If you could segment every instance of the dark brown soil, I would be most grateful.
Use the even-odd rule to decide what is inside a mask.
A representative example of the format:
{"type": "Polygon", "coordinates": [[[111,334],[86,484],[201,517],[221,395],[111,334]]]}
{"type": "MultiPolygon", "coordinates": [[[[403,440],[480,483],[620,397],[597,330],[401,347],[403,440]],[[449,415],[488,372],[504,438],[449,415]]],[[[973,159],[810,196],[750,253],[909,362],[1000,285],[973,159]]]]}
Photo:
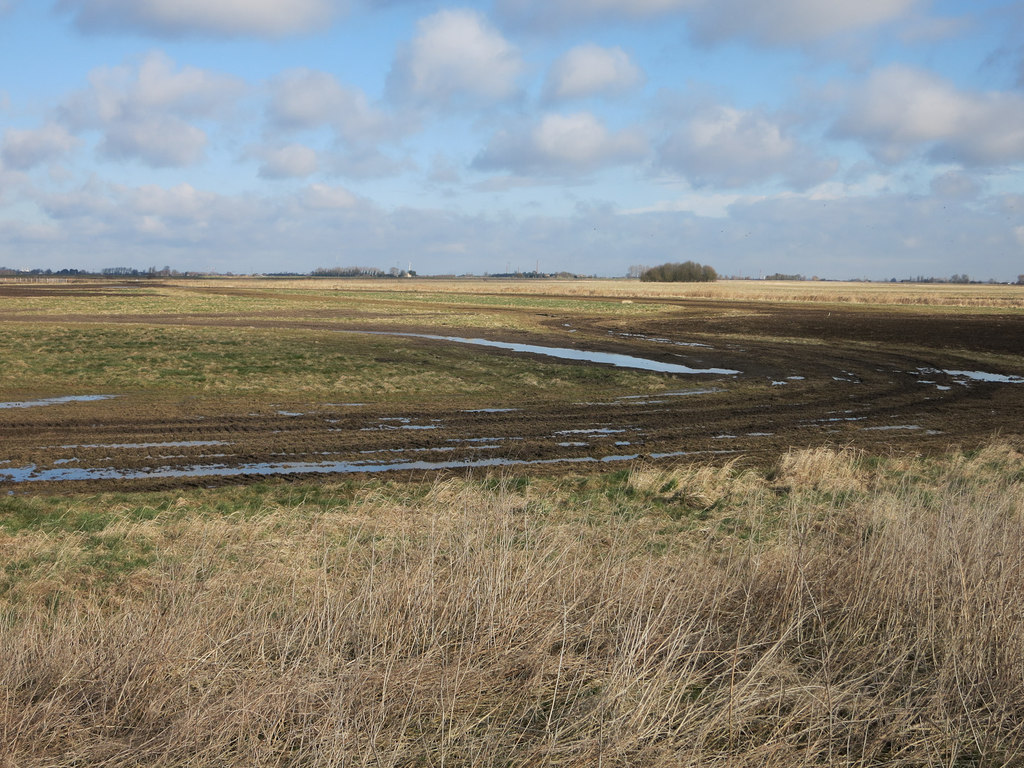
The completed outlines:
{"type": "MultiPolygon", "coordinates": [[[[1024,384],[969,381],[941,370],[980,370],[1007,375],[1023,376],[1024,313],[1003,312],[951,314],[729,302],[727,312],[720,303],[686,301],[648,320],[543,316],[550,333],[530,338],[508,332],[505,339],[615,351],[699,367],[723,367],[741,370],[740,376],[668,376],[671,392],[710,388],[705,394],[621,398],[583,403],[536,401],[526,391],[516,411],[491,412],[431,402],[418,407],[290,402],[273,404],[210,399],[185,400],[126,394],[112,400],[0,411],[0,489],[5,493],[158,488],[248,482],[271,476],[296,478],[385,469],[400,477],[418,475],[439,462],[446,469],[491,471],[505,461],[521,471],[624,467],[631,457],[717,459],[769,465],[790,447],[853,445],[874,451],[938,452],[977,445],[997,434],[1019,441],[1024,420],[1024,384]]],[[[64,323],[85,321],[344,328],[346,312],[342,307],[316,324],[279,315],[229,320],[222,317],[38,317],[33,320],[64,323]]],[[[486,349],[480,354],[514,354],[486,349]]]]}

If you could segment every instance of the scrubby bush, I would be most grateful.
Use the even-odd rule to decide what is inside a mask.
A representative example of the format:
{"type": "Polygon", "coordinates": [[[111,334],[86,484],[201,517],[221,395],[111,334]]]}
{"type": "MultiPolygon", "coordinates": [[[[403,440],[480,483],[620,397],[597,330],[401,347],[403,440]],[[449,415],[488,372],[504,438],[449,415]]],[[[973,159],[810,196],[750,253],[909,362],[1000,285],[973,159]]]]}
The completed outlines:
{"type": "Polygon", "coordinates": [[[688,261],[681,263],[668,263],[648,269],[641,274],[640,279],[645,282],[711,282],[717,280],[718,274],[711,266],[699,264],[693,261],[688,261]]]}

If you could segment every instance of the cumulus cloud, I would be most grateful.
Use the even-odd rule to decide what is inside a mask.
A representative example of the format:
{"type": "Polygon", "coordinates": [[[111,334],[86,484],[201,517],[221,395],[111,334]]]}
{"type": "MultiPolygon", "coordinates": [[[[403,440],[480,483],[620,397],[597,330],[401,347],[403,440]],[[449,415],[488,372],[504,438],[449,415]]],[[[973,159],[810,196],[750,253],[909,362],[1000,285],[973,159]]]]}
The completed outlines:
{"type": "Polygon", "coordinates": [[[704,0],[498,0],[496,7],[498,14],[511,24],[543,29],[552,29],[572,26],[591,21],[612,18],[645,18],[688,9],[700,6],[704,0]]]}
{"type": "Polygon", "coordinates": [[[667,137],[658,148],[657,162],[662,167],[685,176],[696,186],[713,186],[733,188],[780,179],[797,188],[803,188],[822,182],[836,172],[836,162],[823,159],[788,133],[783,125],[758,110],[740,110],[730,106],[714,105],[697,109],[673,124],[667,137]]]}
{"type": "Polygon", "coordinates": [[[694,10],[693,18],[694,28],[698,39],[715,42],[738,37],[769,45],[784,45],[822,40],[840,34],[876,26],[903,18],[918,4],[920,0],[858,0],[854,2],[821,2],[817,0],[776,0],[768,4],[762,0],[703,0],[694,10]]]}
{"type": "Polygon", "coordinates": [[[244,90],[243,84],[235,78],[193,67],[175,68],[174,64],[164,53],[154,52],[142,58],[137,64],[98,68],[88,74],[89,86],[69,97],[59,110],[61,121],[73,131],[98,130],[104,134],[99,148],[102,155],[113,159],[134,159],[155,167],[191,165],[202,158],[207,141],[207,134],[188,120],[216,118],[225,115],[244,90]]]}
{"type": "Polygon", "coordinates": [[[254,36],[275,38],[317,29],[329,21],[341,4],[335,0],[58,0],[57,9],[71,15],[77,28],[86,32],[138,32],[164,37],[176,37],[192,35],[213,36],[254,36]]]}
{"type": "Polygon", "coordinates": [[[981,186],[977,180],[971,176],[959,171],[948,171],[933,177],[930,186],[932,193],[938,197],[955,200],[969,200],[977,198],[981,191],[981,186]]]}
{"type": "Polygon", "coordinates": [[[79,145],[79,140],[60,124],[49,123],[35,130],[8,130],[4,136],[0,155],[8,168],[19,170],[28,170],[41,164],[60,159],[79,145]]]}
{"type": "Polygon", "coordinates": [[[152,167],[186,167],[197,163],[203,158],[208,139],[204,131],[173,115],[153,115],[136,117],[113,122],[106,127],[104,137],[99,146],[101,156],[114,160],[138,160],[152,167]]]}
{"type": "Polygon", "coordinates": [[[482,170],[507,170],[519,174],[553,175],[593,171],[601,167],[642,159],[647,153],[647,141],[637,130],[626,130],[613,133],[593,114],[585,111],[566,115],[549,113],[534,125],[499,132],[473,161],[473,167],[482,170]]]}
{"type": "Polygon", "coordinates": [[[269,179],[282,179],[306,177],[316,172],[318,168],[318,158],[315,149],[299,144],[290,144],[282,147],[270,148],[265,147],[254,150],[252,154],[262,160],[259,172],[259,177],[269,179]]]}
{"type": "Polygon", "coordinates": [[[358,201],[357,197],[344,187],[321,184],[312,184],[303,191],[300,197],[301,205],[309,210],[320,211],[332,211],[349,209],[355,206],[358,201]]]}
{"type": "Polygon", "coordinates": [[[976,92],[960,90],[951,83],[931,73],[900,65],[893,65],[876,71],[850,94],[846,111],[832,129],[835,136],[864,141],[879,160],[888,163],[900,162],[921,151],[934,160],[958,162],[970,166],[992,166],[1024,160],[1024,95],[1016,92],[976,92]]]}
{"type": "Polygon", "coordinates": [[[498,0],[497,12],[510,23],[547,31],[575,27],[582,23],[613,19],[641,19],[673,14],[686,15],[696,36],[706,42],[716,42],[738,37],[769,45],[780,45],[809,42],[897,20],[907,16],[923,0],[859,0],[855,2],[824,3],[817,0],[775,0],[769,3],[762,0],[498,0]]]}
{"type": "Polygon", "coordinates": [[[620,47],[607,48],[592,44],[584,44],[573,48],[555,62],[548,74],[544,89],[546,101],[559,101],[601,94],[617,94],[630,90],[643,82],[644,77],[642,71],[620,47]]]}
{"type": "Polygon", "coordinates": [[[354,179],[378,179],[397,175],[411,168],[411,163],[407,160],[396,159],[385,154],[375,147],[363,146],[352,149],[325,153],[323,165],[326,172],[338,176],[354,179]]]}
{"type": "Polygon", "coordinates": [[[382,111],[371,105],[365,93],[359,89],[345,86],[329,73],[303,68],[287,70],[274,78],[270,84],[271,97],[268,106],[268,118],[275,127],[286,130],[314,129],[326,125],[331,126],[342,141],[352,142],[375,141],[398,132],[398,126],[382,111]]]}
{"type": "Polygon", "coordinates": [[[517,79],[523,69],[523,63],[518,50],[510,43],[478,12],[466,9],[446,9],[420,20],[417,26],[417,35],[399,51],[388,79],[388,88],[393,97],[423,106],[445,107],[495,103],[509,98],[517,92],[517,79]]]}

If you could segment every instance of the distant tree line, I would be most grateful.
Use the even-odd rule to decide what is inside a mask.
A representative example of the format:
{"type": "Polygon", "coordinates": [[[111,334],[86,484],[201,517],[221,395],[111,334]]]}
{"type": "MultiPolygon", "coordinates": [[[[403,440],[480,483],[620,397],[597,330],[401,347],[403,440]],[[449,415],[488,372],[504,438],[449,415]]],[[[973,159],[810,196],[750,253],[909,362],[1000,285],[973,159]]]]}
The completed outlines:
{"type": "Polygon", "coordinates": [[[805,276],[801,274],[795,274],[773,273],[765,277],[765,280],[774,281],[802,281],[806,280],[805,276]]]}
{"type": "Polygon", "coordinates": [[[340,267],[318,268],[313,270],[310,274],[315,277],[383,277],[387,274],[384,270],[374,267],[349,266],[347,267],[340,267]]]}
{"type": "Polygon", "coordinates": [[[693,261],[688,261],[681,263],[667,263],[647,269],[640,275],[640,280],[644,282],[712,282],[718,279],[718,274],[711,266],[699,264],[693,261]]]}
{"type": "Polygon", "coordinates": [[[114,267],[104,268],[98,271],[69,268],[65,268],[58,270],[46,269],[18,270],[4,267],[0,267],[0,276],[16,276],[101,277],[164,277],[179,276],[183,274],[167,266],[160,269],[153,267],[141,270],[128,267],[114,267]]]}

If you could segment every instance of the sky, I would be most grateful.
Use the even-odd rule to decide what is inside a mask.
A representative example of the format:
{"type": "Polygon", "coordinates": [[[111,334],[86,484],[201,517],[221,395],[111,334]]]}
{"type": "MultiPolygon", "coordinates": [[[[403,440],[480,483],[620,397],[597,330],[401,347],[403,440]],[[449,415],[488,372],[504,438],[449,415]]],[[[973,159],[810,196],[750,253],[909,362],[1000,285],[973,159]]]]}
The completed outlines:
{"type": "Polygon", "coordinates": [[[0,0],[0,266],[19,269],[130,267],[243,273],[298,272],[349,266],[412,269],[421,274],[482,274],[534,270],[623,277],[632,266],[695,260],[731,277],[790,273],[836,280],[968,276],[1014,282],[1024,271],[1024,2],[1004,0],[501,0],[455,3],[426,0],[0,0]]]}

